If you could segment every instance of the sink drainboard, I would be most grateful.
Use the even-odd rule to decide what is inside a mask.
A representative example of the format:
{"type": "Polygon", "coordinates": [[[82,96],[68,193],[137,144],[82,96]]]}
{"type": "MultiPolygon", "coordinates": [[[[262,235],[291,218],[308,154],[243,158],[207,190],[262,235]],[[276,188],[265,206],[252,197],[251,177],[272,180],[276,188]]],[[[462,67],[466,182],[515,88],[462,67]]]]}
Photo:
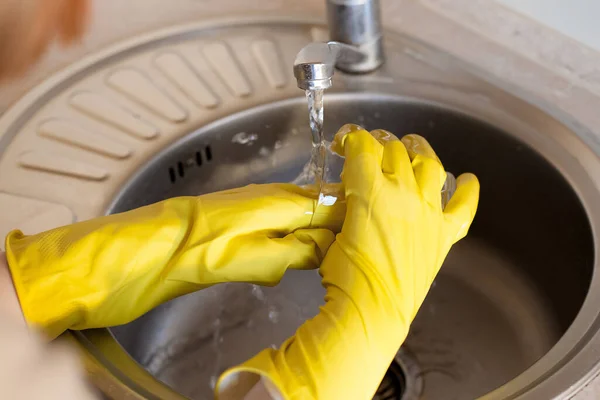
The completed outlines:
{"type": "MultiPolygon", "coordinates": [[[[386,38],[387,65],[373,74],[361,76],[337,73],[334,87],[326,94],[327,112],[324,131],[331,136],[340,125],[353,121],[370,129],[383,128],[398,134],[420,133],[429,139],[449,172],[476,172],[482,185],[480,209],[470,236],[453,249],[375,397],[380,400],[558,398],[571,396],[597,371],[599,359],[589,349],[600,344],[596,328],[598,296],[595,254],[598,244],[592,228],[600,224],[600,194],[593,172],[600,168],[597,155],[570,129],[558,119],[484,80],[482,74],[415,40],[388,32],[386,38]]],[[[309,21],[277,18],[256,20],[217,21],[177,27],[139,37],[82,60],[34,89],[0,119],[0,211],[2,230],[20,226],[27,234],[108,213],[119,212],[179,195],[196,195],[245,184],[293,180],[308,159],[311,143],[303,94],[295,86],[291,65],[296,54],[308,41],[325,39],[323,26],[309,21]]],[[[219,285],[172,301],[127,325],[64,335],[80,347],[92,381],[110,397],[134,399],[210,399],[215,377],[224,369],[284,340],[323,303],[323,289],[316,271],[290,271],[276,288],[239,284],[219,285]]]]}

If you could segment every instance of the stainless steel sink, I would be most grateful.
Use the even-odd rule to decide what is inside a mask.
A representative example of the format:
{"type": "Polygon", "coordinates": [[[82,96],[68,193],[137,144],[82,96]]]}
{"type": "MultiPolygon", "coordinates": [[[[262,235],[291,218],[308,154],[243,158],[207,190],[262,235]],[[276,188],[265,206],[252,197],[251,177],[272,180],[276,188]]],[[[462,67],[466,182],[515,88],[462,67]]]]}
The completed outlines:
{"type": "MultiPolygon", "coordinates": [[[[325,95],[325,131],[331,136],[342,123],[355,122],[369,129],[385,128],[399,135],[414,132],[427,136],[449,172],[456,174],[468,171],[478,174],[482,188],[479,212],[468,238],[454,247],[375,398],[383,400],[544,399],[569,399],[600,371],[600,288],[597,229],[600,225],[600,146],[588,132],[551,104],[545,104],[413,38],[385,32],[386,64],[368,76],[336,73],[333,86],[325,95]]],[[[274,17],[211,21],[154,32],[85,59],[35,89],[0,120],[4,133],[0,146],[0,186],[3,192],[45,201],[60,222],[123,211],[177,195],[195,195],[252,183],[294,180],[307,160],[311,144],[305,100],[295,85],[291,67],[298,51],[309,42],[320,39],[324,27],[313,21],[274,17]],[[72,130],[48,132],[45,122],[58,120],[72,130]]],[[[323,293],[317,271],[292,271],[274,288],[228,283],[179,298],[124,326],[71,333],[64,335],[78,345],[91,381],[111,399],[212,399],[212,384],[221,370],[247,359],[264,347],[279,344],[322,305],[323,293]]]]}
{"type": "MultiPolygon", "coordinates": [[[[398,384],[385,399],[415,398],[434,399],[470,399],[485,395],[521,374],[548,352],[564,334],[577,315],[589,289],[594,258],[590,224],[577,194],[549,161],[514,135],[469,115],[439,104],[391,95],[365,93],[326,95],[326,131],[332,135],[343,123],[354,122],[369,128],[384,128],[400,135],[417,131],[430,141],[448,170],[457,173],[472,171],[482,180],[480,210],[468,238],[453,249],[415,321],[398,360],[402,368],[394,368],[398,384]]],[[[224,284],[171,301],[130,324],[111,329],[115,337],[131,356],[151,373],[177,391],[193,399],[210,399],[215,378],[226,368],[241,362],[266,347],[279,345],[305,320],[316,314],[325,294],[316,271],[289,271],[280,285],[269,289],[247,284],[224,284]]],[[[156,156],[116,197],[109,212],[120,212],[178,195],[195,195],[247,184],[293,180],[307,161],[311,144],[304,98],[297,98],[258,107],[226,118],[199,129],[156,156]]]]}

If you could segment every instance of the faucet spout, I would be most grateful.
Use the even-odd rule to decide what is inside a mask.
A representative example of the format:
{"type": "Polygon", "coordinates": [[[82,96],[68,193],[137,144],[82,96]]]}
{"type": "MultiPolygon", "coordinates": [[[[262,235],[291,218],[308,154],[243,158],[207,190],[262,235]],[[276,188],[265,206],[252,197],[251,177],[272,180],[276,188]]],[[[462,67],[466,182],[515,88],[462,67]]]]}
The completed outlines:
{"type": "Polygon", "coordinates": [[[366,59],[366,55],[356,48],[350,45],[333,41],[328,43],[320,42],[310,43],[299,51],[294,62],[294,74],[297,80],[298,87],[304,90],[322,90],[327,89],[332,86],[332,79],[336,65],[341,62],[344,63],[358,63],[362,62],[366,59]]]}

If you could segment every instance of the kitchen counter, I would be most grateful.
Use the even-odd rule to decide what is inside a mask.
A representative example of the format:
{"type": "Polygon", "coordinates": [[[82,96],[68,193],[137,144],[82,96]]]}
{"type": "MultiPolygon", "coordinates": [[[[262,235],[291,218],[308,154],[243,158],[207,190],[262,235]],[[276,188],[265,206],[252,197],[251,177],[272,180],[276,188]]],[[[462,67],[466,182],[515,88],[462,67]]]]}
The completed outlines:
{"type": "MultiPolygon", "coordinates": [[[[578,129],[586,142],[600,154],[600,53],[528,18],[520,15],[490,0],[382,0],[384,24],[387,29],[405,33],[441,49],[473,66],[474,72],[485,71],[485,77],[500,86],[523,97],[543,109],[550,105],[561,110],[563,122],[578,129]]],[[[10,105],[28,90],[57,70],[86,55],[122,39],[170,25],[233,15],[292,15],[312,17],[324,15],[324,0],[261,0],[253,3],[239,0],[222,1],[214,0],[173,0],[168,3],[160,0],[96,0],[93,7],[93,19],[88,34],[78,46],[65,50],[56,47],[51,49],[43,60],[23,78],[0,87],[0,111],[4,112],[10,105]]],[[[583,391],[573,398],[580,400],[593,399],[600,397],[600,379],[596,376],[583,391]]],[[[0,227],[1,234],[14,227],[0,227]]]]}

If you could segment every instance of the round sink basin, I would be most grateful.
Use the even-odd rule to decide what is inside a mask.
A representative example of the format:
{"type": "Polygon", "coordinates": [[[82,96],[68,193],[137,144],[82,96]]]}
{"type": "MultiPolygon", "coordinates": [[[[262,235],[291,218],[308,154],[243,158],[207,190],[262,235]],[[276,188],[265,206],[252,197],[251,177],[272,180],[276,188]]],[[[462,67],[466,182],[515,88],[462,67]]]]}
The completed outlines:
{"type": "MultiPolygon", "coordinates": [[[[554,346],[574,320],[589,290],[594,258],[590,225],[579,198],[561,174],[542,156],[510,134],[470,116],[440,105],[394,96],[364,93],[326,96],[326,132],[332,136],[340,125],[353,121],[370,129],[383,128],[400,135],[415,132],[428,138],[447,169],[455,173],[474,172],[481,181],[481,198],[479,212],[469,235],[452,250],[419,313],[391,371],[400,383],[390,389],[387,380],[380,390],[390,399],[474,399],[493,391],[528,369],[554,346]]],[[[210,399],[217,376],[225,369],[246,360],[264,348],[279,345],[322,306],[324,294],[317,271],[288,271],[279,286],[268,288],[247,284],[223,284],[176,299],[132,323],[111,329],[115,337],[128,353],[153,375],[190,399],[210,399]]],[[[309,158],[310,144],[305,100],[301,98],[273,103],[239,113],[199,129],[158,154],[128,182],[115,199],[108,212],[120,212],[178,195],[195,195],[252,183],[293,181],[309,158]]]]}

